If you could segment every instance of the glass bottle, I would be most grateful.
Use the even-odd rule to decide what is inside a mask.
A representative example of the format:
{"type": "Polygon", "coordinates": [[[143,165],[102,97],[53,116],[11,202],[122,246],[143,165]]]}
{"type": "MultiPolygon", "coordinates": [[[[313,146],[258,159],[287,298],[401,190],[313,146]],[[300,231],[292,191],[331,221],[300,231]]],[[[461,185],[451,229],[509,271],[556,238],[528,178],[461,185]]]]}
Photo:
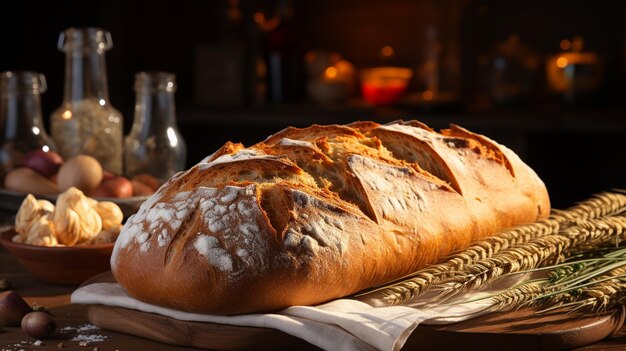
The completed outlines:
{"type": "Polygon", "coordinates": [[[93,156],[102,164],[103,168],[117,174],[122,174],[123,144],[123,122],[121,113],[112,106],[109,101],[106,72],[105,51],[112,47],[112,40],[109,32],[96,28],[69,28],[60,34],[58,48],[66,54],[64,99],[62,105],[54,111],[51,117],[51,133],[60,153],[65,159],[80,154],[87,154],[93,156]]]}
{"type": "Polygon", "coordinates": [[[539,57],[531,47],[522,42],[517,34],[511,34],[505,41],[497,44],[490,54],[491,58],[489,81],[489,91],[492,101],[499,105],[511,105],[526,102],[531,98],[533,91],[537,90],[534,85],[539,67],[539,57]]]}
{"type": "Polygon", "coordinates": [[[177,127],[174,94],[176,90],[175,75],[164,72],[139,72],[135,77],[136,102],[135,107],[134,121],[130,132],[125,141],[125,165],[126,175],[130,177],[143,173],[147,173],[163,180],[167,179],[177,172],[185,168],[186,156],[186,145],[177,127]]]}
{"type": "Polygon", "coordinates": [[[456,0],[430,0],[422,2],[422,10],[427,20],[423,22],[422,45],[420,62],[416,70],[415,80],[417,91],[416,101],[424,109],[449,108],[459,104],[461,97],[461,75],[462,19],[463,10],[462,1],[456,0]]]}
{"type": "Polygon", "coordinates": [[[41,73],[25,71],[4,71],[0,75],[0,178],[3,178],[6,173],[12,169],[21,165],[25,154],[36,149],[41,149],[46,152],[57,150],[51,138],[47,134],[44,128],[42,116],[40,94],[47,90],[45,78],[41,73]]]}

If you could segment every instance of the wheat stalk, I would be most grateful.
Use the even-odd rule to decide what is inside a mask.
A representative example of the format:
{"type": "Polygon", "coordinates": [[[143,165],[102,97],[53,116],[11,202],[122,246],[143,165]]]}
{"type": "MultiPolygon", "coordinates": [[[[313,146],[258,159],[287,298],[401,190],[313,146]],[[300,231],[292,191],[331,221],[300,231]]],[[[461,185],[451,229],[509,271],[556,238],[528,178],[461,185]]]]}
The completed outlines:
{"type": "Polygon", "coordinates": [[[515,288],[506,290],[505,292],[501,293],[496,296],[491,298],[493,304],[489,309],[493,311],[507,311],[516,309],[522,306],[528,305],[532,301],[546,294],[549,290],[546,285],[547,280],[544,279],[527,283],[515,288]]]}
{"type": "Polygon", "coordinates": [[[584,291],[584,295],[589,296],[589,298],[585,300],[584,306],[594,312],[603,312],[610,308],[622,303],[623,303],[626,297],[626,281],[623,280],[626,276],[622,276],[622,279],[612,279],[602,283],[584,291]]]}
{"type": "Polygon", "coordinates": [[[482,240],[472,245],[468,248],[448,258],[445,262],[429,266],[422,270],[381,287],[359,294],[357,298],[364,301],[381,300],[388,305],[395,305],[403,303],[429,288],[438,285],[442,286],[446,280],[450,280],[454,283],[455,275],[458,282],[451,287],[445,287],[450,291],[457,291],[465,286],[458,277],[464,275],[457,273],[467,269],[468,266],[473,266],[474,274],[468,277],[478,285],[503,274],[507,271],[499,268],[508,259],[517,270],[527,269],[535,267],[537,263],[547,262],[547,258],[557,257],[556,261],[563,258],[563,251],[569,246],[566,238],[551,236],[563,226],[567,227],[577,223],[577,219],[591,220],[621,213],[626,211],[626,194],[605,192],[596,195],[585,201],[564,211],[554,211],[549,218],[533,223],[512,228],[482,240]],[[498,260],[488,261],[497,255],[504,257],[499,264],[494,265],[498,260]],[[513,248],[528,244],[528,250],[517,250],[513,248]],[[489,275],[489,269],[493,270],[491,279],[489,275]],[[538,243],[532,241],[547,238],[538,243]],[[504,254],[500,253],[509,250],[504,254]]]}
{"type": "MultiPolygon", "coordinates": [[[[555,300],[556,304],[539,311],[541,313],[557,310],[566,310],[570,312],[583,309],[596,313],[603,312],[617,305],[626,303],[626,275],[622,274],[623,275],[605,277],[589,283],[579,285],[575,290],[577,294],[570,294],[563,290],[562,297],[555,300]]],[[[570,291],[574,291],[573,287],[570,291]]]]}
{"type": "Polygon", "coordinates": [[[541,312],[569,308],[570,311],[586,308],[598,313],[623,302],[626,296],[626,253],[625,249],[620,250],[608,253],[604,257],[581,260],[566,264],[561,264],[540,269],[544,271],[551,270],[546,278],[530,280],[493,295],[485,296],[468,302],[489,299],[491,303],[486,309],[490,312],[503,312],[530,306],[550,306],[541,312]]]}
{"type": "Polygon", "coordinates": [[[623,239],[622,235],[626,226],[626,216],[614,216],[598,219],[590,219],[583,221],[575,221],[569,226],[561,230],[559,234],[569,238],[572,241],[571,246],[577,250],[584,251],[599,247],[606,244],[613,244],[617,247],[623,239]]]}
{"type": "Polygon", "coordinates": [[[626,300],[626,262],[622,262],[622,265],[590,280],[593,284],[584,289],[578,289],[579,296],[571,297],[569,303],[558,307],[564,308],[563,306],[571,307],[575,310],[585,308],[593,312],[602,312],[619,304],[623,304],[626,300]]]}

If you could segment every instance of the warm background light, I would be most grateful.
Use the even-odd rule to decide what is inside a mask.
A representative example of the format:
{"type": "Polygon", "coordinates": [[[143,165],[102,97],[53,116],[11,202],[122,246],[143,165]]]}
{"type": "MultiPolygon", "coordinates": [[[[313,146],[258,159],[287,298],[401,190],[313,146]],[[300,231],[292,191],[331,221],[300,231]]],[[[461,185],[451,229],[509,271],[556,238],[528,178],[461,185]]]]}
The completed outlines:
{"type": "Polygon", "coordinates": [[[556,61],[556,65],[561,68],[565,68],[568,64],[568,62],[567,58],[563,57],[559,57],[556,61]]]}
{"type": "Polygon", "coordinates": [[[262,24],[265,20],[265,15],[263,13],[259,12],[258,12],[254,14],[254,21],[258,24],[262,24]]]}
{"type": "Polygon", "coordinates": [[[571,47],[572,51],[582,51],[582,50],[584,46],[584,39],[581,37],[579,36],[574,38],[571,44],[571,47]]]}
{"type": "Polygon", "coordinates": [[[331,66],[332,67],[328,67],[325,71],[325,75],[327,78],[331,78],[331,79],[336,77],[337,75],[337,70],[336,68],[331,66]]]}
{"type": "Polygon", "coordinates": [[[384,57],[391,57],[393,56],[395,52],[392,46],[386,45],[388,46],[384,46],[381,50],[381,55],[384,57]]]}
{"type": "Polygon", "coordinates": [[[428,90],[427,90],[422,93],[422,98],[427,101],[429,101],[433,99],[434,95],[432,91],[428,90]]]}

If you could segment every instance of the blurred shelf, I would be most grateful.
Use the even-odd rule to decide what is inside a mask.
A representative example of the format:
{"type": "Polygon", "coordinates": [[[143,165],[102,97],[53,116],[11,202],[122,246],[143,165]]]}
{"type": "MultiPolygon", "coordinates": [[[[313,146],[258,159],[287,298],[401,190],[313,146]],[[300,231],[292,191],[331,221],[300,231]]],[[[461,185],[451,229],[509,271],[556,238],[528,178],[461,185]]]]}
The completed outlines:
{"type": "Polygon", "coordinates": [[[417,108],[405,107],[377,107],[360,104],[353,104],[338,106],[323,106],[305,103],[291,103],[293,104],[265,105],[253,108],[179,108],[178,116],[179,122],[184,125],[235,127],[248,127],[283,128],[287,126],[304,127],[313,124],[344,124],[359,120],[371,120],[381,123],[386,123],[399,119],[417,119],[435,128],[444,128],[453,123],[478,131],[513,131],[527,133],[583,133],[617,135],[626,133],[626,109],[605,109],[567,110],[551,107],[469,112],[431,111],[421,111],[417,108]]]}

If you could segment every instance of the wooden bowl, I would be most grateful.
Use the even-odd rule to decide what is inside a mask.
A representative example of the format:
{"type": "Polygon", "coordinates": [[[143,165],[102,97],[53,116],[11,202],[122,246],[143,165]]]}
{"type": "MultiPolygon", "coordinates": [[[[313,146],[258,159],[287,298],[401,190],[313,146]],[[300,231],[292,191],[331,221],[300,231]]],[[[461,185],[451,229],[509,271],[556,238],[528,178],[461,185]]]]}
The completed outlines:
{"type": "Polygon", "coordinates": [[[17,234],[13,228],[0,233],[0,242],[20,263],[25,269],[44,282],[61,285],[77,285],[100,273],[110,270],[110,259],[114,244],[85,245],[62,247],[47,247],[12,242],[12,237],[17,234]]]}

